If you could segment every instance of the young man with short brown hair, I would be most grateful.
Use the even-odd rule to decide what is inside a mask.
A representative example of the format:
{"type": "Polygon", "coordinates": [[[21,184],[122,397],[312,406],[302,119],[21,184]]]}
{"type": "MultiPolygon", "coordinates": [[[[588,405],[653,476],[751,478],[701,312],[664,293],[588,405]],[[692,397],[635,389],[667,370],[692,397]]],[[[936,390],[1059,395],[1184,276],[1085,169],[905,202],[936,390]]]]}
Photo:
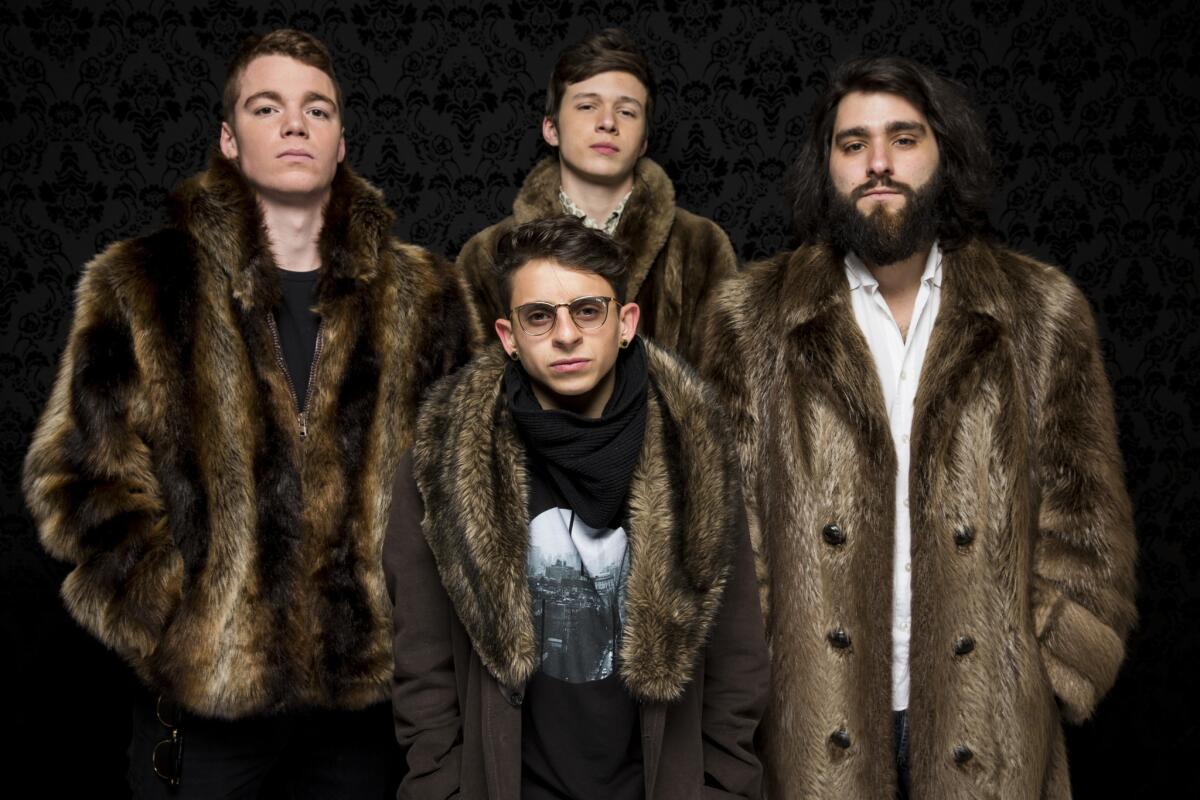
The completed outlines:
{"type": "Polygon", "coordinates": [[[626,252],[618,242],[562,215],[516,226],[502,238],[496,258],[506,311],[493,322],[501,343],[434,387],[423,407],[414,449],[397,472],[394,509],[384,550],[385,570],[394,599],[396,731],[408,754],[408,773],[398,795],[403,798],[457,797],[498,800],[758,798],[762,773],[753,742],[765,699],[767,659],[743,510],[722,409],[710,391],[681,359],[637,335],[640,308],[625,298],[626,252]]]}
{"type": "Polygon", "coordinates": [[[628,271],[629,293],[642,309],[642,334],[693,362],[699,354],[702,320],[715,285],[736,272],[736,257],[726,234],[712,221],[676,207],[673,183],[660,166],[646,157],[656,83],[648,60],[627,32],[609,28],[592,35],[562,52],[549,83],[542,135],[556,153],[533,167],[514,201],[513,215],[473,236],[462,248],[457,262],[469,284],[472,299],[483,320],[494,319],[505,311],[490,274],[496,242],[517,224],[565,213],[583,219],[585,224],[611,234],[633,252],[628,271]]]}
{"type": "Polygon", "coordinates": [[[219,143],[208,170],[183,183],[172,197],[172,225],[150,235],[114,244],[88,265],[79,285],[74,321],[55,386],[25,462],[24,490],[45,548],[76,566],[62,587],[69,613],[132,666],[145,690],[134,711],[129,778],[134,797],[253,797],[268,784],[292,796],[389,797],[400,766],[386,702],[392,669],[386,596],[379,556],[395,467],[414,430],[417,400],[427,385],[466,358],[471,324],[460,286],[446,265],[421,249],[392,239],[392,216],[381,194],[346,166],[340,92],[326,46],[306,32],[276,31],[248,42],[231,67],[219,143]]]}

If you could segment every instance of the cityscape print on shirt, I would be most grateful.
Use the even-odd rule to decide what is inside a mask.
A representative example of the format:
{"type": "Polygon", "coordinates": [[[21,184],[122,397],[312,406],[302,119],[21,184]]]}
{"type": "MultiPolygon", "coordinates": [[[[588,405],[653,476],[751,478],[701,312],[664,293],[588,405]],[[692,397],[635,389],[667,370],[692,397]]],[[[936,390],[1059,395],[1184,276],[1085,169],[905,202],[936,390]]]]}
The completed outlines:
{"type": "Polygon", "coordinates": [[[569,509],[552,507],[535,517],[529,524],[530,538],[526,572],[532,601],[534,627],[540,642],[540,669],[545,675],[570,683],[582,683],[601,680],[612,674],[614,653],[619,646],[621,625],[624,617],[623,601],[627,559],[626,535],[624,529],[592,529],[569,509]]]}

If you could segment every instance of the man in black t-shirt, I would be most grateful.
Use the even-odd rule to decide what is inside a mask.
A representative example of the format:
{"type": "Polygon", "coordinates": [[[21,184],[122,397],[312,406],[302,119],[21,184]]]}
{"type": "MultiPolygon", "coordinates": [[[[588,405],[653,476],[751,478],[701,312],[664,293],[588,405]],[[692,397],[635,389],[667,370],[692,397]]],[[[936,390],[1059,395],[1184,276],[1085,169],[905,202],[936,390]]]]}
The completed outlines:
{"type": "Polygon", "coordinates": [[[62,588],[67,607],[80,624],[127,660],[144,686],[134,710],[128,775],[134,797],[252,797],[267,787],[289,796],[386,797],[394,791],[401,759],[392,737],[387,700],[392,667],[386,597],[379,558],[393,474],[413,435],[417,399],[430,382],[466,358],[470,322],[462,291],[446,265],[423,250],[391,239],[392,215],[380,193],[343,164],[342,96],[327,47],[308,33],[283,29],[247,41],[228,70],[220,142],[207,171],[185,182],[173,196],[171,226],[150,235],[115,244],[89,264],[80,283],[74,320],[56,383],[25,464],[24,489],[44,547],[75,566],[62,588]]]}
{"type": "Polygon", "coordinates": [[[640,308],[624,300],[627,251],[610,237],[564,215],[521,225],[502,238],[496,253],[498,291],[509,311],[493,324],[502,344],[435,386],[423,407],[414,448],[398,469],[383,563],[393,601],[395,673],[392,696],[397,736],[408,752],[408,773],[399,791],[401,798],[457,796],[498,800],[612,800],[760,796],[761,770],[752,740],[765,704],[766,650],[736,472],[721,411],[709,390],[679,358],[636,336],[640,308]]]}

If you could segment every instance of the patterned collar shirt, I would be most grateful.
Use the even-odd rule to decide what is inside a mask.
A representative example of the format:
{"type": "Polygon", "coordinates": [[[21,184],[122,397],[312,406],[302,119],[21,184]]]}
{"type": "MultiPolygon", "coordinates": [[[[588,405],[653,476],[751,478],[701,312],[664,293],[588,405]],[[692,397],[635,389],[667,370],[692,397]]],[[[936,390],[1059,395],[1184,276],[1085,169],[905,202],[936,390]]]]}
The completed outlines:
{"type": "Polygon", "coordinates": [[[624,209],[632,193],[632,190],[624,195],[624,196],[608,216],[603,223],[598,222],[590,217],[586,212],[575,204],[560,186],[559,195],[559,202],[564,213],[581,219],[584,225],[589,228],[601,230],[610,236],[614,235],[624,209]]]}
{"type": "Polygon", "coordinates": [[[928,256],[914,305],[907,338],[902,333],[879,289],[878,282],[858,257],[850,253],[844,261],[854,316],[868,344],[882,389],[896,455],[892,644],[893,709],[907,709],[909,690],[909,652],[911,621],[911,524],[909,506],[910,437],[916,393],[925,356],[940,304],[942,280],[942,251],[935,241],[928,256]]]}

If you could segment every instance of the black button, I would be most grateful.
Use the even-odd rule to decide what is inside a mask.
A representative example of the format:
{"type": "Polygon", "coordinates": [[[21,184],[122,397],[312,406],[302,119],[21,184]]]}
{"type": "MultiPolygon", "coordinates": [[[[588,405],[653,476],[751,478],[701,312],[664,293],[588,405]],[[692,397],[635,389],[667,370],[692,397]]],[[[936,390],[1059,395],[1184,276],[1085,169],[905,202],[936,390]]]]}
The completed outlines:
{"type": "Polygon", "coordinates": [[[974,754],[970,748],[964,745],[959,745],[954,748],[953,755],[954,760],[957,765],[963,765],[972,759],[974,754]]]}
{"type": "Polygon", "coordinates": [[[515,707],[521,707],[523,700],[523,694],[514,690],[509,695],[508,699],[511,705],[515,707]]]}
{"type": "Polygon", "coordinates": [[[968,525],[964,525],[954,530],[953,536],[956,546],[965,547],[971,544],[975,537],[975,532],[972,526],[968,525]]]}
{"type": "Polygon", "coordinates": [[[954,654],[960,656],[967,655],[973,651],[975,647],[975,643],[972,637],[968,636],[959,636],[954,643],[954,654]]]}
{"type": "Polygon", "coordinates": [[[851,740],[848,732],[844,729],[838,729],[831,734],[830,741],[839,748],[848,749],[851,745],[851,740]]]}
{"type": "Polygon", "coordinates": [[[838,649],[844,649],[850,647],[851,640],[848,634],[843,628],[839,627],[827,635],[828,640],[832,646],[838,649]]]}
{"type": "Polygon", "coordinates": [[[824,538],[827,543],[833,546],[838,546],[844,543],[847,537],[843,530],[835,523],[829,523],[823,529],[822,533],[824,538]]]}

